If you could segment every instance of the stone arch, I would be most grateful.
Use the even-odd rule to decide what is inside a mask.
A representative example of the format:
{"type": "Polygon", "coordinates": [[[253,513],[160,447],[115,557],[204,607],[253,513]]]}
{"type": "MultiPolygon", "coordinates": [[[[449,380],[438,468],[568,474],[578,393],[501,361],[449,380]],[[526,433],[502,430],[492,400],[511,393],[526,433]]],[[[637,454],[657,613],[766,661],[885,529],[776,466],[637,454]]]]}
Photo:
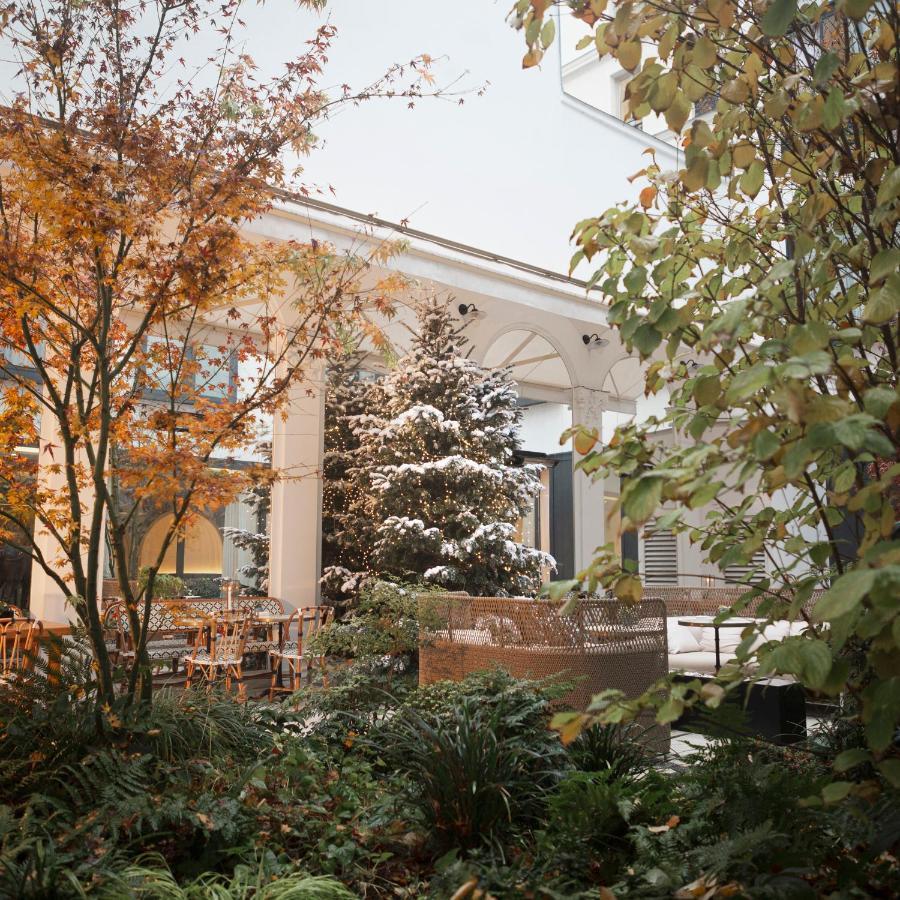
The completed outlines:
{"type": "Polygon", "coordinates": [[[487,367],[510,365],[515,379],[520,383],[544,385],[551,388],[569,389],[576,385],[574,363],[567,351],[561,345],[558,338],[540,325],[532,322],[512,322],[502,326],[483,342],[483,349],[480,354],[480,362],[487,367]]]}

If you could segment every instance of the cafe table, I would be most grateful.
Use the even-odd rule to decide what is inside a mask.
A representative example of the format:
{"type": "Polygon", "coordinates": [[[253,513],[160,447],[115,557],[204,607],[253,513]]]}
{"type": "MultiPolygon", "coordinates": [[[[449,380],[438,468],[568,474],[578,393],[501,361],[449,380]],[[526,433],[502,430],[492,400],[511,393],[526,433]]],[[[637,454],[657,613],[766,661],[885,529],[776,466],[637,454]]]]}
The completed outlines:
{"type": "Polygon", "coordinates": [[[751,625],[755,624],[755,620],[748,618],[729,618],[720,622],[713,616],[693,616],[678,619],[678,624],[687,627],[714,628],[715,670],[717,674],[721,667],[720,654],[720,637],[719,632],[721,628],[739,628],[743,629],[751,625]]]}

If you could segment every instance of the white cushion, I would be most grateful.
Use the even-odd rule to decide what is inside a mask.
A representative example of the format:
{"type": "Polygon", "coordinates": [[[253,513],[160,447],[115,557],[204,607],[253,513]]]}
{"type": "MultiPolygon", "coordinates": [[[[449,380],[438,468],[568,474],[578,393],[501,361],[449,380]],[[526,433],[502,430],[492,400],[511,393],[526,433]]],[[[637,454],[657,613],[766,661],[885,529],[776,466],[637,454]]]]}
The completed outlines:
{"type": "MultiPolygon", "coordinates": [[[[727,652],[732,653],[742,641],[742,635],[745,627],[751,627],[749,625],[742,627],[719,627],[719,641],[720,651],[723,655],[727,652]]],[[[701,649],[714,652],[715,650],[715,629],[711,626],[702,629],[702,635],[700,641],[701,649]]]]}
{"type": "Polygon", "coordinates": [[[701,646],[694,633],[694,629],[678,624],[677,617],[667,617],[668,650],[669,654],[680,654],[701,651],[701,646]]]}

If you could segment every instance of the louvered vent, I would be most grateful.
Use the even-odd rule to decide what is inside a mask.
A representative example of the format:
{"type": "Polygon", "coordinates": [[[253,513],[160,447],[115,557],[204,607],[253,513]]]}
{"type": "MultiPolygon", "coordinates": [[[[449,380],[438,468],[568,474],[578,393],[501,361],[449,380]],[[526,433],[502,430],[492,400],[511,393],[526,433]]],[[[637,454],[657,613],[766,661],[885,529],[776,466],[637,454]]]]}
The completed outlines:
{"type": "Polygon", "coordinates": [[[749,584],[760,580],[765,571],[765,554],[763,550],[759,550],[754,555],[749,564],[733,564],[726,567],[724,572],[726,584],[749,584]]]}
{"type": "Polygon", "coordinates": [[[676,535],[670,530],[656,530],[652,531],[648,529],[643,534],[643,571],[645,584],[668,585],[676,585],[678,577],[678,566],[677,543],[676,535]]]}

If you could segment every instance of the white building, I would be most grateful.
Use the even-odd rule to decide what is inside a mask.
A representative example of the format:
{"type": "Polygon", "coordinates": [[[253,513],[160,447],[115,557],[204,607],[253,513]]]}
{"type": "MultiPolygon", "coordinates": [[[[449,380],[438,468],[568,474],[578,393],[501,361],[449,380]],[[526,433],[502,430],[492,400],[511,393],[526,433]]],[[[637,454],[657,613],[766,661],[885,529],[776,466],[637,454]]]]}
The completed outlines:
{"type": "MultiPolygon", "coordinates": [[[[633,195],[636,189],[626,178],[643,165],[643,150],[652,147],[661,166],[677,166],[678,152],[664,128],[641,131],[621,120],[622,73],[612,64],[575,52],[571,27],[561,27],[563,51],[550,50],[539,71],[521,72],[522,38],[505,24],[500,8],[468,0],[440,18],[433,5],[410,0],[375,5],[341,0],[330,5],[340,36],[331,60],[342,81],[367,81],[393,59],[406,59],[422,51],[450,54],[449,71],[467,70],[463,84],[491,83],[483,96],[466,95],[464,107],[424,100],[415,111],[378,101],[326,124],[323,145],[308,161],[308,181],[334,185],[337,202],[284,198],[251,230],[265,237],[304,240],[314,237],[344,247],[367,240],[403,237],[409,245],[390,265],[426,287],[449,294],[465,311],[476,358],[488,366],[511,365],[525,406],[522,449],[545,459],[547,487],[529,529],[532,541],[559,557],[563,577],[587,565],[596,546],[619,540],[615,518],[607,520],[619,486],[592,481],[573,469],[571,449],[559,444],[559,434],[573,421],[599,429],[606,438],[619,420],[646,412],[641,365],[627,354],[607,325],[605,308],[597,292],[586,293],[584,281],[565,275],[571,250],[566,240],[575,222],[633,195]]],[[[287,420],[274,422],[274,465],[309,475],[276,484],[273,497],[270,593],[293,607],[316,602],[321,548],[321,464],[324,396],[321,380],[314,380],[297,393],[287,420]]],[[[702,565],[683,537],[662,537],[640,547],[642,566],[653,581],[691,585],[722,574],[702,565]]],[[[217,536],[223,524],[244,524],[237,504],[184,540],[178,564],[232,577],[240,560],[217,536]]],[[[35,566],[31,583],[31,612],[53,621],[67,616],[62,595],[35,566]]],[[[294,37],[279,33],[272,4],[250,17],[269,57],[287,58],[294,37]]],[[[403,315],[388,326],[402,347],[403,315]]]]}

